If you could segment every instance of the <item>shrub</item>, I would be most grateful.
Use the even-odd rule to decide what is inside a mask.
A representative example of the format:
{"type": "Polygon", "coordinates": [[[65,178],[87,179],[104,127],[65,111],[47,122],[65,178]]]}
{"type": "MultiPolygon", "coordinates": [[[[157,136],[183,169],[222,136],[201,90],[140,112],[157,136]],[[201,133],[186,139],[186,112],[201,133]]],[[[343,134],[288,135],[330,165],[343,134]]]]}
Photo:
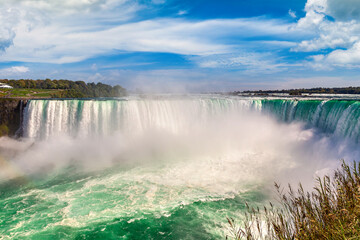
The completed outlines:
{"type": "Polygon", "coordinates": [[[322,179],[318,178],[314,191],[310,192],[305,191],[301,185],[295,192],[289,184],[288,192],[284,193],[280,186],[276,183],[275,186],[280,198],[280,208],[275,208],[271,203],[269,208],[265,207],[263,211],[248,207],[248,211],[243,228],[237,228],[234,219],[228,219],[230,227],[230,233],[227,239],[234,239],[238,240],[245,239],[251,240],[256,239],[302,240],[313,239],[360,239],[360,163],[354,162],[352,168],[343,161],[340,169],[336,170],[333,178],[326,176],[322,179]]]}

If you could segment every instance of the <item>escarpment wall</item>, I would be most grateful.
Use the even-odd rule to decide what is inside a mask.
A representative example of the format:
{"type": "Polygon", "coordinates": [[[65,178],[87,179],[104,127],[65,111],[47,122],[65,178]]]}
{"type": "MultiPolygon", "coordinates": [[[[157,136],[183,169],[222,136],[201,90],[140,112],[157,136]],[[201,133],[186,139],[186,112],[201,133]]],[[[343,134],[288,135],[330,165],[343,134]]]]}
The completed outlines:
{"type": "Polygon", "coordinates": [[[8,135],[10,136],[14,136],[20,134],[21,136],[21,128],[23,111],[27,103],[27,99],[16,99],[4,98],[0,98],[0,125],[8,130],[8,135]]]}

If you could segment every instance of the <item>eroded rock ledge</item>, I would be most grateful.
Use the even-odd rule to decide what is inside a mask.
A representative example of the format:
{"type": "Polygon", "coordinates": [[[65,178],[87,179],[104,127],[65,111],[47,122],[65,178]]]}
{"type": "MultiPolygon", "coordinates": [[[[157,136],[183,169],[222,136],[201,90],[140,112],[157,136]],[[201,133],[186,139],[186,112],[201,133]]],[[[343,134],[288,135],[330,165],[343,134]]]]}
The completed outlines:
{"type": "Polygon", "coordinates": [[[21,135],[21,127],[24,109],[25,108],[28,101],[28,99],[6,98],[0,98],[0,136],[5,135],[13,136],[20,135],[21,135]]]}

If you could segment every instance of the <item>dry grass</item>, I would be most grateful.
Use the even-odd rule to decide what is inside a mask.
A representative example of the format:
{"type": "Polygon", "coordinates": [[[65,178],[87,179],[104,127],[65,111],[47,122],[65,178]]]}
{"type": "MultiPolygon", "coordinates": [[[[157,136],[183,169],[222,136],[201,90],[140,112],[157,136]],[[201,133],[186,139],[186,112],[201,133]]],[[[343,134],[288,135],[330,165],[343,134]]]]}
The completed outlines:
{"type": "Polygon", "coordinates": [[[234,219],[228,219],[230,228],[230,232],[226,239],[231,239],[240,240],[245,239],[250,240],[267,239],[292,240],[345,239],[349,240],[354,239],[360,239],[360,163],[354,162],[352,168],[343,161],[340,169],[336,170],[333,177],[327,176],[321,179],[317,178],[317,183],[312,192],[306,192],[300,184],[296,191],[290,185],[286,193],[277,183],[275,186],[280,198],[280,208],[275,208],[271,203],[269,208],[262,210],[248,207],[248,211],[245,222],[243,227],[237,228],[234,219]]]}

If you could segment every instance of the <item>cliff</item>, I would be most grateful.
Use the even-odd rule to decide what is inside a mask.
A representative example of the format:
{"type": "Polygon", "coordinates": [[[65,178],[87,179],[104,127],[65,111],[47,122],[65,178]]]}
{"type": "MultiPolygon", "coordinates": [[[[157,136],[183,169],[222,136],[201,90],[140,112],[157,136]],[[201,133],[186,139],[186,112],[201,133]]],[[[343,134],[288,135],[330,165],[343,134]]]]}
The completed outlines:
{"type": "Polygon", "coordinates": [[[22,131],[21,130],[20,127],[21,127],[23,111],[27,103],[27,99],[25,99],[0,98],[0,136],[7,135],[11,136],[15,136],[18,130],[22,131]]]}

